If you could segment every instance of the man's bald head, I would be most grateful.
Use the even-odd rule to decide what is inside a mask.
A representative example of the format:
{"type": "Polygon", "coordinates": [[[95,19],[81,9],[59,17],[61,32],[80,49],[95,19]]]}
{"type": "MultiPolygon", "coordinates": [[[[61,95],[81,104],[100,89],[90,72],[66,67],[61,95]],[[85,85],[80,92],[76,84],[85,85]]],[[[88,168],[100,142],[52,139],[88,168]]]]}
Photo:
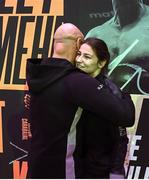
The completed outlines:
{"type": "Polygon", "coordinates": [[[74,61],[76,57],[77,52],[80,47],[83,40],[84,40],[84,36],[82,32],[74,25],[70,23],[66,23],[59,26],[54,35],[54,50],[53,57],[59,58],[63,58],[68,60],[69,61],[74,64],[74,61]]]}
{"type": "Polygon", "coordinates": [[[84,36],[80,30],[74,25],[70,23],[66,23],[62,24],[61,26],[59,26],[54,35],[54,39],[56,40],[69,39],[74,39],[81,38],[83,41],[84,36]]]}

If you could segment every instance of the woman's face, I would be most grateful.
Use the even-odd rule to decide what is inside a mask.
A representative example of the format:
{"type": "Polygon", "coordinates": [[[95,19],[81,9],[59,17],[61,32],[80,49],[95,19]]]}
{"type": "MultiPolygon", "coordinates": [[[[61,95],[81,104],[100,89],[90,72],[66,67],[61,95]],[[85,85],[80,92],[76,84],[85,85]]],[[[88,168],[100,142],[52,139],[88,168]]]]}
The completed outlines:
{"type": "Polygon", "coordinates": [[[98,59],[95,53],[91,47],[87,44],[82,44],[77,54],[76,61],[76,67],[89,74],[94,77],[99,74],[100,70],[98,64],[98,59]]]}

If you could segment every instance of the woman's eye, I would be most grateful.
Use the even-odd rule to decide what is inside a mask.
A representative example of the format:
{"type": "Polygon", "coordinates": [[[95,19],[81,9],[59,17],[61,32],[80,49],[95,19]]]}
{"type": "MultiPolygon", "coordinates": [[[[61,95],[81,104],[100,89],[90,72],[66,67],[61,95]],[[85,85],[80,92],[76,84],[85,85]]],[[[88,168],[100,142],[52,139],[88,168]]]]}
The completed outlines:
{"type": "Polygon", "coordinates": [[[89,56],[85,56],[86,59],[91,59],[91,57],[89,56]]]}

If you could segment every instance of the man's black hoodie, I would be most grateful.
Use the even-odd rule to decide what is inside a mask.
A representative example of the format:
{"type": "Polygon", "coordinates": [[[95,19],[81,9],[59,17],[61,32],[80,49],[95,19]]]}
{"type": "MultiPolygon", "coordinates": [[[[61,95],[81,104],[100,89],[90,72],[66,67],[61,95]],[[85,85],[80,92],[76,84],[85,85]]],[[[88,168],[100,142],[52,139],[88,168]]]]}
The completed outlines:
{"type": "Polygon", "coordinates": [[[44,60],[40,59],[29,59],[27,63],[27,82],[29,87],[29,91],[31,95],[30,112],[31,129],[32,137],[29,155],[29,174],[30,178],[65,178],[65,162],[67,147],[67,137],[76,112],[79,106],[103,117],[108,121],[110,115],[110,121],[116,125],[121,126],[132,126],[134,122],[134,106],[131,100],[130,101],[125,99],[121,100],[112,94],[103,84],[77,69],[68,61],[64,59],[49,58],[44,60]]]}

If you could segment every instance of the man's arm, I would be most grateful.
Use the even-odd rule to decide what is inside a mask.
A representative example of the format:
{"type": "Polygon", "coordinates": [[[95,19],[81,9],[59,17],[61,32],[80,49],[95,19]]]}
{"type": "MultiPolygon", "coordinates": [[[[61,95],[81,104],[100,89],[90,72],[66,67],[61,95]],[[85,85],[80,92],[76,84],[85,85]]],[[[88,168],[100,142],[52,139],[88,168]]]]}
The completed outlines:
{"type": "Polygon", "coordinates": [[[66,85],[68,89],[68,93],[71,93],[72,98],[72,102],[76,103],[76,104],[84,109],[86,109],[95,113],[101,117],[101,116],[108,120],[111,120],[115,125],[119,126],[128,127],[133,125],[134,123],[135,115],[135,111],[133,102],[129,99],[124,97],[121,99],[116,96],[111,92],[110,93],[109,89],[98,81],[91,77],[85,74],[81,73],[76,73],[69,75],[66,79],[66,85]]]}

